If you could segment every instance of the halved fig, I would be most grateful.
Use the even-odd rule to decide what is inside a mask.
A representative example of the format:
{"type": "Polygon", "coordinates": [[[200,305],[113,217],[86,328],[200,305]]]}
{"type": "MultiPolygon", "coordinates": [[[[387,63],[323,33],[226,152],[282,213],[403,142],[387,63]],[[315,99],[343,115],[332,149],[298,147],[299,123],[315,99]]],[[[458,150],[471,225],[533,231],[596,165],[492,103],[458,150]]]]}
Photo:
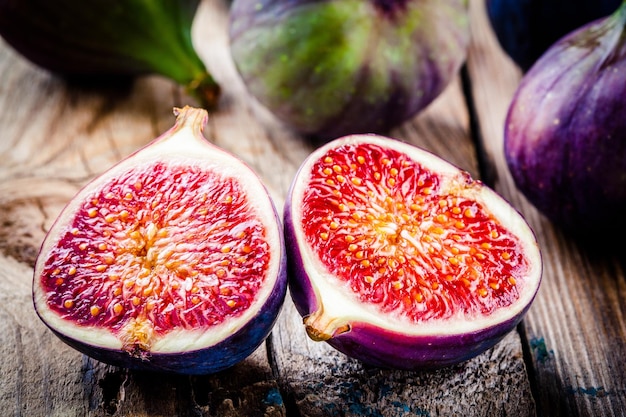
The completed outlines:
{"type": "Polygon", "coordinates": [[[291,186],[284,213],[291,296],[304,321],[307,333],[313,340],[326,341],[341,352],[374,366],[411,370],[443,367],[467,360],[494,345],[520,322],[532,303],[540,284],[542,268],[540,251],[532,231],[522,216],[498,194],[460,169],[428,152],[395,139],[374,135],[351,135],[330,142],[312,153],[301,166],[291,186]]]}
{"type": "Polygon", "coordinates": [[[207,141],[202,134],[208,115],[205,110],[186,107],[175,111],[177,121],[171,129],[85,186],[68,204],[49,231],[43,243],[34,270],[33,296],[36,312],[47,326],[64,341],[78,350],[98,360],[121,367],[192,374],[213,373],[236,364],[254,351],[269,334],[283,303],[287,289],[286,266],[282,226],[271,199],[257,175],[241,161],[207,141]]]}

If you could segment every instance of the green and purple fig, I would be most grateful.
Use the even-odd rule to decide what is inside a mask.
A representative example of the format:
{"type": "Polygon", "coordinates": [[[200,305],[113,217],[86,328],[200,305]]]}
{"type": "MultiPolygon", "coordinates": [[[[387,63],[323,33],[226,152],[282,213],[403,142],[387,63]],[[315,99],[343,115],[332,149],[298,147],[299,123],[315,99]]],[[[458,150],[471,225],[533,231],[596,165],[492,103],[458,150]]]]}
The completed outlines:
{"type": "Polygon", "coordinates": [[[98,81],[132,77],[144,74],[158,74],[166,77],[185,87],[188,92],[208,108],[216,107],[220,92],[220,88],[198,55],[192,43],[191,28],[200,0],[165,0],[150,2],[139,0],[122,0],[118,1],[94,0],[87,2],[72,0],[47,1],[43,0],[0,0],[0,36],[21,55],[38,66],[69,79],[94,80],[98,81]]]}
{"type": "Polygon", "coordinates": [[[626,229],[626,92],[626,0],[612,15],[579,28],[555,43],[531,68],[523,78],[512,100],[505,123],[504,148],[507,163],[518,187],[534,205],[555,223],[576,234],[601,235],[626,229]]]}
{"type": "Polygon", "coordinates": [[[299,133],[327,140],[351,133],[382,133],[411,118],[432,102],[457,74],[465,59],[469,40],[468,0],[304,0],[296,1],[274,0],[235,0],[231,7],[229,35],[233,61],[249,92],[285,124],[299,133]]]}

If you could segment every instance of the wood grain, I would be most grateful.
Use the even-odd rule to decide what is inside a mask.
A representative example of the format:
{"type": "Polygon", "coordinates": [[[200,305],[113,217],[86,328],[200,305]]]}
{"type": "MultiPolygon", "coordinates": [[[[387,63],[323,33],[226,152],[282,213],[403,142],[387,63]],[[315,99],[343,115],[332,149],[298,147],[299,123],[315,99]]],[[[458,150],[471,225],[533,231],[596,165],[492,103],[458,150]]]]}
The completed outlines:
{"type": "MultiPolygon", "coordinates": [[[[500,51],[485,19],[482,0],[472,0],[472,41],[465,77],[456,79],[437,100],[422,113],[390,132],[390,136],[421,146],[490,183],[526,215],[537,234],[544,254],[544,283],[536,301],[519,332],[513,332],[493,348],[466,363],[438,371],[404,372],[370,368],[306,337],[302,323],[289,298],[267,343],[239,365],[214,375],[191,377],[134,372],[105,365],[72,350],[52,335],[35,314],[31,299],[32,270],[40,243],[63,206],[84,183],[168,129],[173,122],[172,108],[195,103],[175,84],[158,76],[140,77],[128,85],[93,88],[71,85],[29,63],[0,41],[0,411],[13,416],[437,416],[623,416],[626,408],[625,363],[626,325],[624,263],[619,256],[589,251],[558,232],[516,192],[501,155],[502,123],[509,101],[521,75],[500,51]]],[[[207,139],[239,157],[259,174],[281,212],[289,185],[299,165],[316,146],[288,129],[248,95],[235,70],[228,51],[227,24],[228,0],[203,0],[194,26],[193,39],[199,54],[223,88],[219,111],[212,114],[204,132],[207,139]]]]}

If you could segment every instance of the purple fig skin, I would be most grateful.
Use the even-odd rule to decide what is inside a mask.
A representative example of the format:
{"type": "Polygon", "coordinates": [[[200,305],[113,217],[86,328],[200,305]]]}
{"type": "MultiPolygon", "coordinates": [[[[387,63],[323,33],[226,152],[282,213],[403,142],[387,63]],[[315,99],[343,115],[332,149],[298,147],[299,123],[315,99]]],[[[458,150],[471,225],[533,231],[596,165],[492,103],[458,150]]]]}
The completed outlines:
{"type": "Polygon", "coordinates": [[[626,105],[626,39],[624,30],[626,18],[626,2],[612,15],[593,22],[569,34],[549,48],[524,76],[512,100],[506,119],[504,133],[504,152],[508,166],[517,186],[529,200],[552,221],[573,234],[607,236],[609,232],[626,231],[626,105]]]}
{"type": "Polygon", "coordinates": [[[286,269],[282,268],[274,289],[259,313],[244,326],[231,336],[215,345],[197,350],[173,353],[156,353],[132,355],[125,351],[108,349],[71,338],[48,326],[56,336],[64,342],[78,351],[101,362],[132,370],[192,375],[204,375],[216,373],[229,368],[241,362],[253,353],[265,340],[269,335],[283,306],[287,290],[287,280],[286,269]]]}
{"type": "MultiPolygon", "coordinates": [[[[520,323],[531,304],[509,320],[476,332],[451,335],[412,336],[395,332],[366,323],[352,322],[350,330],[335,336],[325,342],[350,357],[372,366],[410,371],[438,369],[455,365],[473,358],[496,344],[520,323]]],[[[303,317],[310,315],[319,308],[308,274],[303,264],[303,258],[294,231],[290,208],[292,203],[288,198],[285,208],[284,227],[287,252],[290,295],[299,314],[303,317]]]]}

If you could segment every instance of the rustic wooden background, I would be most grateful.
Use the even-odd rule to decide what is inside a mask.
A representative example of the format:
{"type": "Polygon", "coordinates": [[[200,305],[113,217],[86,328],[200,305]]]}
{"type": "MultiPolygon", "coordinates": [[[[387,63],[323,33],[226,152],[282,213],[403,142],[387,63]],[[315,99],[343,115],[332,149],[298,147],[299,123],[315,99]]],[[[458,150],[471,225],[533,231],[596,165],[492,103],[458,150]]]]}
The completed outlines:
{"type": "MultiPolygon", "coordinates": [[[[32,270],[39,245],[55,217],[80,186],[173,125],[172,107],[195,103],[177,86],[157,76],[142,77],[126,88],[83,89],[66,85],[59,79],[25,61],[0,39],[0,410],[7,416],[385,416],[625,416],[626,410],[626,279],[623,241],[615,244],[614,251],[567,239],[516,192],[502,156],[503,117],[522,74],[501,51],[486,20],[483,0],[470,0],[472,41],[467,62],[457,80],[425,111],[392,131],[390,135],[429,149],[493,186],[526,216],[537,235],[544,257],[544,278],[539,294],[524,322],[495,347],[464,364],[432,372],[399,372],[366,367],[322,344],[308,340],[289,298],[271,337],[254,354],[236,367],[215,375],[194,377],[159,375],[131,372],[101,364],[72,350],[54,337],[35,316],[31,299],[32,270]]],[[[213,114],[204,134],[214,143],[242,158],[259,173],[280,209],[292,176],[314,145],[285,128],[247,94],[232,65],[226,43],[228,0],[203,0],[194,28],[194,40],[201,56],[224,89],[219,111],[213,114]]]]}

